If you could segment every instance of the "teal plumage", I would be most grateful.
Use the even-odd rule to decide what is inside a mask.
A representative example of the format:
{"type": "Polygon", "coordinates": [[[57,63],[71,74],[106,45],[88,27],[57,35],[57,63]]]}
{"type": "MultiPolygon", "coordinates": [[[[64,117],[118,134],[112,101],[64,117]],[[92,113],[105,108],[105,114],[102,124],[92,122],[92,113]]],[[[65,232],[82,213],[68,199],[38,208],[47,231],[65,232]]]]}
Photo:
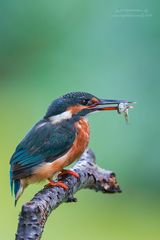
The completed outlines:
{"type": "Polygon", "coordinates": [[[10,161],[11,168],[10,173],[11,192],[14,189],[15,198],[20,187],[19,179],[23,179],[32,175],[38,166],[39,166],[45,162],[52,162],[63,155],[69,150],[73,143],[76,135],[76,130],[72,122],[73,121],[63,121],[63,123],[54,125],[49,122],[45,120],[41,120],[32,128],[20,143],[17,147],[10,161]]]}

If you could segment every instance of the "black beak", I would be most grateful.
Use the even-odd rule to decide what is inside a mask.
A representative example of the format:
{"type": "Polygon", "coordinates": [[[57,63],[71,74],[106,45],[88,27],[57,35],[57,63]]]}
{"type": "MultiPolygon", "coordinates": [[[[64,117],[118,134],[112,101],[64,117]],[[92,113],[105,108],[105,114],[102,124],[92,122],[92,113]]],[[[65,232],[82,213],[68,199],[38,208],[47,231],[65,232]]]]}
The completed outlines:
{"type": "Polygon", "coordinates": [[[119,100],[105,99],[100,99],[100,103],[99,101],[98,105],[106,105],[117,104],[117,105],[121,103],[132,103],[134,102],[130,102],[126,100],[119,100]]]}

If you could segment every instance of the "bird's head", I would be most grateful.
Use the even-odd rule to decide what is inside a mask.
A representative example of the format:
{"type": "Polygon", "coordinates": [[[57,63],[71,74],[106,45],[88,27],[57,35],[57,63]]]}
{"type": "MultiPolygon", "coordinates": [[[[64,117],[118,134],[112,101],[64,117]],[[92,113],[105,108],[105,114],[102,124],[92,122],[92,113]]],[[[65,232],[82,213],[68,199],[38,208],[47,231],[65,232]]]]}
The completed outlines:
{"type": "Polygon", "coordinates": [[[110,110],[118,110],[118,105],[121,103],[132,103],[125,100],[117,100],[105,99],[101,99],[91,94],[84,92],[71,92],[53,101],[49,107],[45,116],[45,118],[47,118],[53,122],[59,122],[66,119],[69,119],[76,116],[80,118],[85,116],[89,114],[90,113],[97,111],[110,110]]]}

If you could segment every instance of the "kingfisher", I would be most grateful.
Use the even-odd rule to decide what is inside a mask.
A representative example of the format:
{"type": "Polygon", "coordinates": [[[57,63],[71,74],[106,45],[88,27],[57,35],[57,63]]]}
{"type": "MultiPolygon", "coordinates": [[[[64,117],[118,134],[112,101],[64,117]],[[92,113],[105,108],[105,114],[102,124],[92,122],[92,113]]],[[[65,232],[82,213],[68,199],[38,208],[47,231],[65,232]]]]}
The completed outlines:
{"type": "Polygon", "coordinates": [[[15,205],[22,194],[24,190],[29,184],[45,180],[49,181],[48,185],[53,187],[57,186],[67,190],[68,186],[61,181],[54,181],[53,178],[59,174],[70,174],[78,178],[79,176],[76,172],[65,169],[68,165],[79,159],[89,144],[90,132],[89,124],[87,119],[87,115],[94,112],[106,110],[118,110],[118,105],[121,103],[130,103],[125,100],[119,100],[101,99],[89,93],[83,92],[71,92],[57,99],[52,102],[43,118],[36,123],[17,146],[15,151],[10,160],[10,180],[11,192],[14,192],[15,200],[15,205]]]}

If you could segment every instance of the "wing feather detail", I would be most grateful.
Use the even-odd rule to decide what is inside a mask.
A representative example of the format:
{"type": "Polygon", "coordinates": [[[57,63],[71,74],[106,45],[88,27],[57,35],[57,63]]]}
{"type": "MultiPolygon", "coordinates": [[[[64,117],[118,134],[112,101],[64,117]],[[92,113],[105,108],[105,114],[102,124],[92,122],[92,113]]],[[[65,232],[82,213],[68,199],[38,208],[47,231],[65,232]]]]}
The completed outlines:
{"type": "Polygon", "coordinates": [[[73,124],[66,121],[61,124],[57,124],[53,125],[47,121],[43,125],[44,120],[39,121],[28,133],[20,143],[17,147],[10,161],[10,167],[11,184],[13,180],[24,178],[30,176],[33,172],[35,168],[45,162],[52,162],[65,154],[72,146],[75,139],[76,134],[76,130],[73,124]]]}

